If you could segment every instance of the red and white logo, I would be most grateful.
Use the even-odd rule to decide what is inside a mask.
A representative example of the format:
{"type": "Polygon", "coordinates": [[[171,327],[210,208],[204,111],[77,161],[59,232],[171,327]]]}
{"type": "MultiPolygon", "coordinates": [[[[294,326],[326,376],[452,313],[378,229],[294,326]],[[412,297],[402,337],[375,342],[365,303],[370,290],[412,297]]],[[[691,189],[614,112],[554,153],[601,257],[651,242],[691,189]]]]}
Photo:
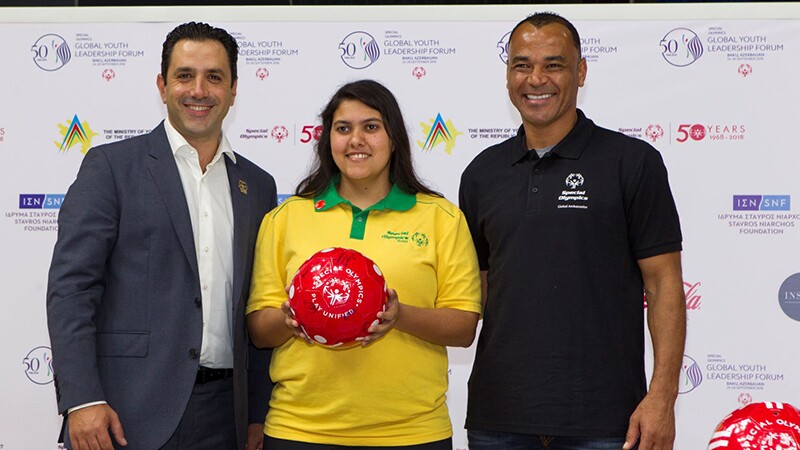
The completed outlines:
{"type": "Polygon", "coordinates": [[[426,71],[424,67],[414,67],[412,71],[412,75],[419,80],[420,79],[425,76],[427,72],[426,71]]]}
{"type": "Polygon", "coordinates": [[[753,70],[752,65],[744,63],[746,64],[741,64],[738,68],[738,73],[744,77],[746,77],[753,72],[753,70]]]}
{"type": "Polygon", "coordinates": [[[646,127],[644,134],[650,141],[654,143],[664,135],[664,131],[660,124],[651,124],[646,127]]]}
{"type": "Polygon", "coordinates": [[[347,303],[350,297],[351,287],[351,283],[346,280],[336,277],[334,277],[327,280],[323,288],[322,292],[328,303],[332,307],[338,306],[347,303]]]}
{"type": "Polygon", "coordinates": [[[745,140],[745,124],[714,124],[710,125],[706,124],[694,123],[696,124],[679,124],[677,130],[677,135],[676,142],[681,143],[689,141],[701,141],[707,138],[712,141],[733,140],[745,140]]]}
{"type": "Polygon", "coordinates": [[[267,68],[258,68],[256,71],[256,77],[263,81],[263,80],[267,78],[270,74],[267,68]]]}
{"type": "Polygon", "coordinates": [[[281,125],[277,125],[272,128],[271,132],[271,136],[275,139],[280,143],[288,136],[288,130],[285,126],[281,125]]]}
{"type": "Polygon", "coordinates": [[[737,400],[740,405],[744,406],[749,404],[752,403],[753,399],[751,395],[750,394],[745,392],[739,395],[737,400]]]}
{"type": "Polygon", "coordinates": [[[115,70],[111,69],[108,68],[103,70],[102,74],[102,78],[106,80],[107,81],[111,81],[114,77],[115,79],[115,70]]]}

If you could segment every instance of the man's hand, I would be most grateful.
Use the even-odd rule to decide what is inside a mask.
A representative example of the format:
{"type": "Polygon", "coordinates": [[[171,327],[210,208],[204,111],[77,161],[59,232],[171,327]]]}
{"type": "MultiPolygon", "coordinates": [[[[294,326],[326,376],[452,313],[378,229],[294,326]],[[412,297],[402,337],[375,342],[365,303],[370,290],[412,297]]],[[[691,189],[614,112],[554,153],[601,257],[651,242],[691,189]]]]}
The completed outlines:
{"type": "Polygon", "coordinates": [[[114,450],[109,432],[109,428],[117,443],[122,446],[127,445],[122,426],[117,414],[108,404],[99,404],[76,410],[69,414],[68,419],[70,439],[74,450],[114,450]]]}
{"type": "Polygon", "coordinates": [[[245,450],[261,450],[263,445],[264,431],[264,423],[253,423],[248,425],[247,436],[247,440],[245,450]]]}
{"type": "Polygon", "coordinates": [[[640,403],[630,418],[629,425],[623,450],[631,450],[639,440],[639,450],[672,450],[675,438],[674,398],[670,399],[649,392],[640,403]]]}

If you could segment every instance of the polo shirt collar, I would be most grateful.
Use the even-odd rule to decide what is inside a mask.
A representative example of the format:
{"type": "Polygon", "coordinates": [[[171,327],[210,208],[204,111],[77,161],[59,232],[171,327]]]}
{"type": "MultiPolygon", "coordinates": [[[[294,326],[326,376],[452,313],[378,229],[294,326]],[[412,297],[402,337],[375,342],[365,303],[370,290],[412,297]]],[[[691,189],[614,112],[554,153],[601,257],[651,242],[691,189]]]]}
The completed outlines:
{"type": "MultiPolygon", "coordinates": [[[[411,209],[416,203],[416,196],[405,192],[396,185],[394,183],[388,195],[364,211],[384,210],[405,211],[411,209]]],[[[314,198],[314,203],[315,211],[325,211],[343,203],[354,209],[359,209],[348,201],[339,195],[336,188],[340,179],[340,175],[336,174],[326,189],[326,190],[314,198]]]]}
{"type": "MultiPolygon", "coordinates": [[[[578,159],[582,152],[591,135],[595,125],[580,109],[577,109],[578,120],[572,130],[558,143],[552,148],[551,153],[563,158],[570,159],[578,159]]],[[[530,150],[527,147],[524,126],[520,126],[512,149],[510,161],[511,165],[518,163],[529,157],[530,150]]]]}

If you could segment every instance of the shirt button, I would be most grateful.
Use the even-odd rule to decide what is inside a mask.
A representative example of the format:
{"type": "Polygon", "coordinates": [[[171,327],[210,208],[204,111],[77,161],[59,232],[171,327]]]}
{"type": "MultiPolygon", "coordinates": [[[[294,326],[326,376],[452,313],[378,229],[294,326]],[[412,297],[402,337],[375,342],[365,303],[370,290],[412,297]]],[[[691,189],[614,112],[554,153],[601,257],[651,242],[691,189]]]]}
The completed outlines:
{"type": "Polygon", "coordinates": [[[365,220],[361,217],[360,217],[357,219],[359,222],[363,222],[365,220]]]}
{"type": "Polygon", "coordinates": [[[189,351],[189,357],[192,359],[197,359],[199,355],[199,353],[196,348],[191,348],[189,351]]]}
{"type": "Polygon", "coordinates": [[[209,247],[204,247],[204,251],[207,252],[209,251],[209,247]]]}
{"type": "Polygon", "coordinates": [[[206,284],[204,284],[203,287],[204,290],[207,290],[208,289],[208,285],[206,284]]]}
{"type": "Polygon", "coordinates": [[[533,189],[532,187],[532,192],[534,193],[538,193],[539,190],[538,187],[534,187],[533,189]]]}
{"type": "Polygon", "coordinates": [[[540,172],[540,170],[538,169],[534,169],[534,173],[537,174],[541,173],[540,172]]]}
{"type": "Polygon", "coordinates": [[[207,211],[204,211],[203,215],[206,217],[208,217],[208,215],[209,215],[207,211]]]}

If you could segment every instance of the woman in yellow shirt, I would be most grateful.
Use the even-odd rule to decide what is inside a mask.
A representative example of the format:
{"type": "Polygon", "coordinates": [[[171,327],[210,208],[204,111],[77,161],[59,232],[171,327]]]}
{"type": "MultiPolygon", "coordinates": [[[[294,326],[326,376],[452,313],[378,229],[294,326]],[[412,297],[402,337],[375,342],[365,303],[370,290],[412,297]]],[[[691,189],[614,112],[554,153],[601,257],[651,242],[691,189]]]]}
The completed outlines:
{"type": "Polygon", "coordinates": [[[480,283],[476,255],[462,211],[418,180],[413,168],[410,143],[400,109],[392,93],[377,81],[360,80],[340,87],[321,114],[323,127],[312,170],[292,196],[264,217],[256,245],[252,288],[247,310],[251,338],[258,347],[275,347],[270,370],[274,386],[265,425],[264,450],[381,449],[452,450],[452,430],[445,400],[448,367],[446,346],[468,347],[473,342],[480,313],[480,283]],[[311,255],[326,247],[345,247],[360,251],[380,266],[390,291],[386,311],[378,314],[383,323],[372,326],[362,345],[345,349],[332,349],[313,344],[298,327],[288,310],[286,289],[299,266],[311,255]]]}

